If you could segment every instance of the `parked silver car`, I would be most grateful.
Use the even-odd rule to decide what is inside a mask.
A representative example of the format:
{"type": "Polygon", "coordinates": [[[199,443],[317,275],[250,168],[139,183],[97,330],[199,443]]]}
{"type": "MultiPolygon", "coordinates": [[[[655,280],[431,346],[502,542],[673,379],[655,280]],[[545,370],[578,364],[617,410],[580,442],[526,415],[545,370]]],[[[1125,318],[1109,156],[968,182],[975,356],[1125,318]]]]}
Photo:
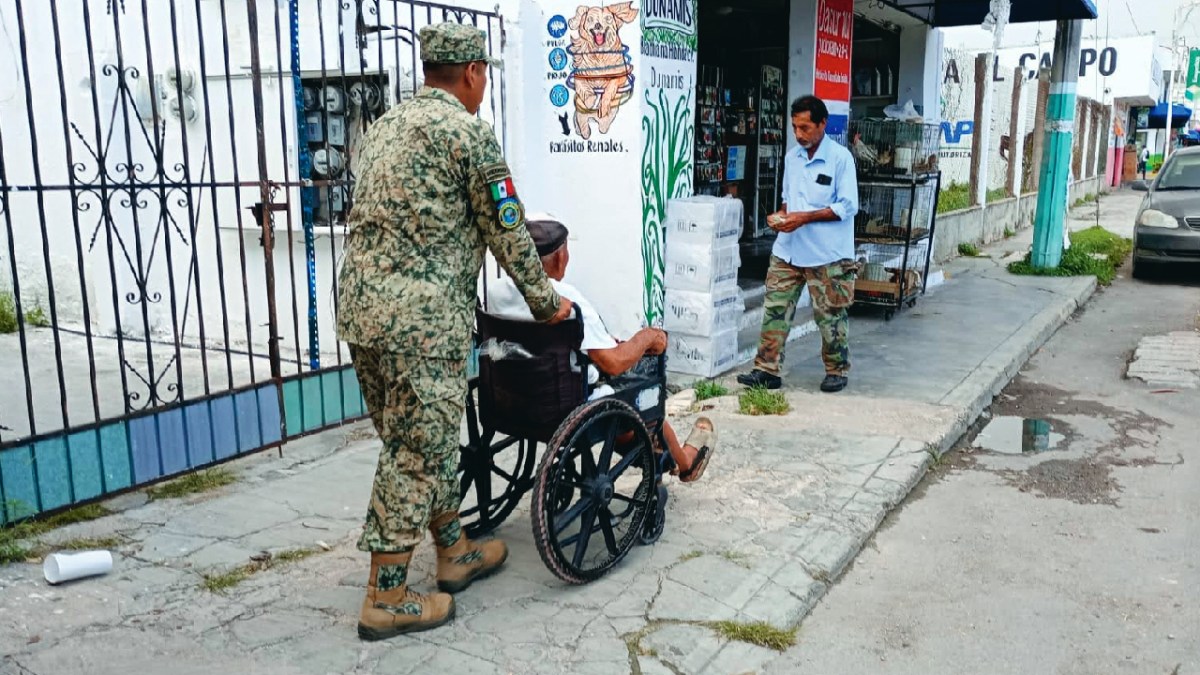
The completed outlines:
{"type": "Polygon", "coordinates": [[[1200,146],[1179,150],[1172,154],[1153,181],[1135,181],[1131,187],[1135,190],[1148,192],[1139,209],[1134,230],[1133,277],[1144,279],[1154,266],[1169,264],[1191,264],[1200,266],[1200,146]]]}

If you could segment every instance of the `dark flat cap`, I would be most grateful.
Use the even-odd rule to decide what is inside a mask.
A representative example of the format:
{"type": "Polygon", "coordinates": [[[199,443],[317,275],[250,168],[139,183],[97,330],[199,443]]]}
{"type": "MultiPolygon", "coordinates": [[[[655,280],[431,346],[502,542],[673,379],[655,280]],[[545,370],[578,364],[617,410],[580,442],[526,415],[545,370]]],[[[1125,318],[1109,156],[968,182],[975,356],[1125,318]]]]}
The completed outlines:
{"type": "Polygon", "coordinates": [[[569,233],[567,227],[550,215],[538,214],[527,217],[526,226],[536,246],[539,256],[545,256],[557,251],[566,243],[569,233]]]}

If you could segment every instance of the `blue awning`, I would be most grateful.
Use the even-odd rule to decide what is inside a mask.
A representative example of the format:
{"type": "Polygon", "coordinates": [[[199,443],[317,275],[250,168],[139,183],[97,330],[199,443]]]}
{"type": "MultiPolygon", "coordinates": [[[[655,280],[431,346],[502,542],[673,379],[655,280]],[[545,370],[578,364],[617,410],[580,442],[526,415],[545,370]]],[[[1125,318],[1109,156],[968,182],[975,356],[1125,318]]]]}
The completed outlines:
{"type": "MultiPolygon", "coordinates": [[[[945,27],[981,24],[989,11],[989,0],[882,0],[887,4],[903,11],[934,27],[945,27]]],[[[1097,10],[1094,0],[1012,0],[1009,23],[1020,23],[1082,19],[1096,19],[1097,10]]]]}
{"type": "MultiPolygon", "coordinates": [[[[1149,128],[1163,128],[1167,123],[1167,106],[1166,102],[1160,102],[1154,108],[1150,109],[1147,118],[1149,128]]],[[[1177,103],[1172,105],[1172,128],[1180,128],[1186,126],[1192,115],[1192,110],[1185,106],[1177,103]]]]}

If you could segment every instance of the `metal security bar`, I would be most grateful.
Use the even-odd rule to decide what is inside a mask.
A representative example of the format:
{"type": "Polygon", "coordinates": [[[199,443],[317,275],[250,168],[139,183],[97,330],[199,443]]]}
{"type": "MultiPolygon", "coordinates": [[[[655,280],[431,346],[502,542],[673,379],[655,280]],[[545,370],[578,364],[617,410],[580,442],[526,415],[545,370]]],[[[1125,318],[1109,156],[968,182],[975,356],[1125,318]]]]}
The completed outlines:
{"type": "MultiPolygon", "coordinates": [[[[469,23],[486,31],[494,54],[503,49],[503,24],[499,14],[408,0],[0,0],[0,371],[6,374],[0,400],[0,524],[125,490],[261,449],[363,416],[364,407],[346,347],[334,336],[337,272],[350,212],[356,152],[372,122],[419,89],[419,29],[442,20],[469,23]]],[[[503,79],[496,70],[483,112],[503,139],[503,79]]]]}

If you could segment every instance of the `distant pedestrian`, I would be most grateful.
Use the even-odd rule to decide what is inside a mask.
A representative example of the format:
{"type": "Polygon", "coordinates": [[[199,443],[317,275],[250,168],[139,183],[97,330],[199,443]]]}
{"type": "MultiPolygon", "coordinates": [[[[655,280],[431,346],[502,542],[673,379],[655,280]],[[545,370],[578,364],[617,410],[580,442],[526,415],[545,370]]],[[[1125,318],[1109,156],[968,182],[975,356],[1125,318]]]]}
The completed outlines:
{"type": "Polygon", "coordinates": [[[499,569],[508,556],[501,541],[471,542],[462,531],[457,473],[460,429],[468,389],[466,373],[478,277],[488,248],[516,283],[536,320],[558,322],[568,316],[572,305],[552,288],[524,222],[524,212],[492,128],[476,116],[486,88],[489,67],[501,64],[488,56],[484,33],[472,27],[447,22],[421,29],[419,37],[426,86],[410,102],[392,109],[371,126],[358,161],[351,224],[340,282],[338,328],[340,338],[349,344],[363,396],[383,445],[359,549],[371,552],[371,570],[358,628],[361,639],[375,640],[443,625],[455,616],[453,594],[499,569]],[[436,544],[438,593],[423,595],[409,589],[409,562],[428,528],[436,544]]]}
{"type": "Polygon", "coordinates": [[[824,135],[829,114],[825,102],[814,96],[801,96],[791,105],[792,125],[798,146],[785,155],[781,211],[768,217],[768,224],[779,233],[773,248],[766,279],[765,313],[754,370],[737,378],[742,385],[775,389],[782,387],[781,371],[785,348],[800,294],[807,284],[822,339],[822,353],[826,374],[820,390],[834,393],[847,387],[850,368],[847,308],[853,303],[856,272],[854,232],[854,218],[858,210],[858,192],[855,163],[849,150],[824,135]]]}
{"type": "Polygon", "coordinates": [[[1139,171],[1142,175],[1142,178],[1145,179],[1148,167],[1148,163],[1150,156],[1150,151],[1148,145],[1143,147],[1139,159],[1139,171]]]}

